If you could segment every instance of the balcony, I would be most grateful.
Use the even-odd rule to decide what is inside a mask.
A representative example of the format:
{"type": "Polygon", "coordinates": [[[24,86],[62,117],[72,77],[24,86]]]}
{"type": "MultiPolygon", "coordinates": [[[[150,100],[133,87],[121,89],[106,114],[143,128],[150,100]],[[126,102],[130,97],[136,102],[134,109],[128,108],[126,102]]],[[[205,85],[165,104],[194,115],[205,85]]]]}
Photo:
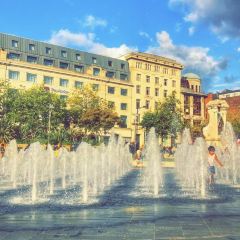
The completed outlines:
{"type": "Polygon", "coordinates": [[[203,96],[207,96],[207,95],[201,92],[197,92],[190,88],[181,87],[181,93],[183,93],[191,95],[203,96]]]}

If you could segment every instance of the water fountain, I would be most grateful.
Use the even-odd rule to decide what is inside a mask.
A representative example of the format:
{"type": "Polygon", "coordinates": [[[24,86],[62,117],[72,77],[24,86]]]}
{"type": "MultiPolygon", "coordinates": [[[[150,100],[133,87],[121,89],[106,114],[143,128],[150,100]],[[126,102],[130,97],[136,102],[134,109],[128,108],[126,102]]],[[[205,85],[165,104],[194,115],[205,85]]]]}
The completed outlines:
{"type": "Polygon", "coordinates": [[[208,167],[207,162],[207,145],[203,138],[197,138],[193,145],[189,129],[185,129],[182,136],[182,143],[179,145],[175,154],[176,167],[176,171],[183,189],[190,189],[194,190],[194,194],[203,198],[207,196],[206,186],[208,179],[207,171],[208,167]]]}
{"type": "Polygon", "coordinates": [[[160,187],[163,185],[163,179],[161,163],[162,158],[161,155],[160,150],[160,146],[158,142],[158,139],[155,133],[155,129],[151,128],[147,136],[147,142],[146,140],[145,148],[143,153],[144,157],[144,161],[146,161],[146,167],[142,170],[142,174],[143,182],[142,187],[149,192],[154,196],[158,196],[160,187]]]}
{"type": "Polygon", "coordinates": [[[221,139],[222,145],[221,149],[218,151],[224,165],[224,171],[220,176],[226,180],[224,181],[234,184],[240,184],[240,179],[239,175],[240,171],[240,148],[237,144],[236,137],[231,124],[228,121],[225,126],[224,130],[221,135],[221,139]]]}
{"type": "Polygon", "coordinates": [[[0,175],[2,180],[4,180],[4,185],[8,187],[12,184],[12,188],[20,189],[27,186],[29,189],[29,194],[22,196],[22,203],[38,203],[40,199],[50,200],[52,195],[60,191],[65,191],[78,185],[80,190],[79,195],[78,202],[88,203],[99,196],[106,188],[114,183],[131,169],[130,161],[131,155],[128,150],[128,147],[120,137],[118,141],[112,136],[107,146],[94,147],[86,143],[81,143],[77,150],[69,153],[65,148],[61,148],[58,152],[57,157],[49,144],[46,150],[37,142],[32,144],[24,151],[18,152],[17,145],[15,140],[11,141],[6,150],[4,160],[0,162],[0,175]]]}
{"type": "Polygon", "coordinates": [[[161,156],[158,140],[153,129],[149,132],[143,153],[145,167],[132,169],[130,165],[131,155],[127,144],[120,138],[111,137],[108,146],[102,145],[94,147],[86,143],[81,143],[75,151],[70,152],[62,148],[56,153],[49,144],[46,150],[38,143],[33,143],[25,150],[18,151],[15,141],[10,142],[6,150],[5,158],[0,160],[0,194],[1,234],[12,239],[16,239],[29,237],[39,239],[52,239],[56,237],[60,239],[75,238],[103,238],[116,239],[116,232],[123,239],[155,238],[155,236],[164,237],[176,232],[180,238],[191,237],[193,232],[197,233],[196,240],[200,236],[206,239],[220,237],[219,232],[226,236],[226,231],[237,231],[239,223],[239,188],[236,184],[239,180],[239,154],[231,128],[226,128],[226,132],[222,137],[226,142],[227,150],[218,149],[218,155],[224,163],[224,167],[218,174],[217,187],[210,191],[206,188],[207,176],[207,144],[203,138],[198,138],[193,144],[192,142],[189,129],[184,131],[182,141],[175,154],[176,169],[161,168],[161,156]],[[216,232],[208,232],[206,226],[202,224],[204,218],[210,227],[212,223],[221,222],[216,232]],[[229,230],[231,218],[234,226],[229,230]],[[176,228],[176,222],[180,225],[180,229],[176,228]],[[164,227],[168,231],[159,232],[164,227]],[[150,235],[154,230],[154,234],[150,235]]]}

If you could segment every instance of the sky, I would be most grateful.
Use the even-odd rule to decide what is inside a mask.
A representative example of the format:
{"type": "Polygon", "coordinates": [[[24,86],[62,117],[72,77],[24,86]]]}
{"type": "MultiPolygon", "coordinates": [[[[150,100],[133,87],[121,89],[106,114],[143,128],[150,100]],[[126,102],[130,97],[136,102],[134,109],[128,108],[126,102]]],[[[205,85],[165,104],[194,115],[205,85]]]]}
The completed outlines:
{"type": "Polygon", "coordinates": [[[240,74],[239,70],[240,60],[240,0],[120,0],[33,0],[0,0],[1,5],[0,24],[0,32],[11,34],[36,40],[44,41],[59,45],[113,57],[118,57],[131,51],[146,52],[172,58],[185,65],[183,73],[192,72],[201,76],[203,88],[206,93],[220,91],[227,89],[240,89],[240,74]]]}

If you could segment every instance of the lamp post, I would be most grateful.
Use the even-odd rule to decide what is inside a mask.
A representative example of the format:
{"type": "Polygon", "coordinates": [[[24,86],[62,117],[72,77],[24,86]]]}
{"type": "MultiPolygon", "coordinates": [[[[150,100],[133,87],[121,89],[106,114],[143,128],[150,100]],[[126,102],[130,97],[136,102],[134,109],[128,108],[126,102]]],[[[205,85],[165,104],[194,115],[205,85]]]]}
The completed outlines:
{"type": "Polygon", "coordinates": [[[135,141],[136,149],[140,148],[139,147],[139,142],[137,142],[138,129],[139,121],[139,110],[143,108],[146,108],[146,106],[143,106],[141,107],[137,105],[136,109],[135,122],[135,141]]]}
{"type": "Polygon", "coordinates": [[[49,110],[48,125],[48,145],[49,143],[50,138],[51,124],[51,117],[52,111],[54,108],[55,107],[51,104],[49,104],[49,110]]]}

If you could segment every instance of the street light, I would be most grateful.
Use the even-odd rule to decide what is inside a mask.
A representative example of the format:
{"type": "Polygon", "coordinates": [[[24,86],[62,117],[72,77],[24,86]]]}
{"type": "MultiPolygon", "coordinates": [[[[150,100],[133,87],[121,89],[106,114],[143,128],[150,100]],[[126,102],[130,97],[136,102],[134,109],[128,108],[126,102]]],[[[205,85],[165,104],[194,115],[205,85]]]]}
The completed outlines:
{"type": "Polygon", "coordinates": [[[137,105],[136,109],[135,122],[135,141],[136,149],[140,148],[139,147],[139,142],[137,142],[138,129],[139,117],[139,110],[143,108],[146,108],[146,106],[143,106],[141,107],[137,105]]]}
{"type": "Polygon", "coordinates": [[[48,145],[49,143],[50,138],[51,124],[51,117],[52,111],[54,108],[55,107],[51,104],[49,104],[49,110],[48,125],[48,145]]]}

